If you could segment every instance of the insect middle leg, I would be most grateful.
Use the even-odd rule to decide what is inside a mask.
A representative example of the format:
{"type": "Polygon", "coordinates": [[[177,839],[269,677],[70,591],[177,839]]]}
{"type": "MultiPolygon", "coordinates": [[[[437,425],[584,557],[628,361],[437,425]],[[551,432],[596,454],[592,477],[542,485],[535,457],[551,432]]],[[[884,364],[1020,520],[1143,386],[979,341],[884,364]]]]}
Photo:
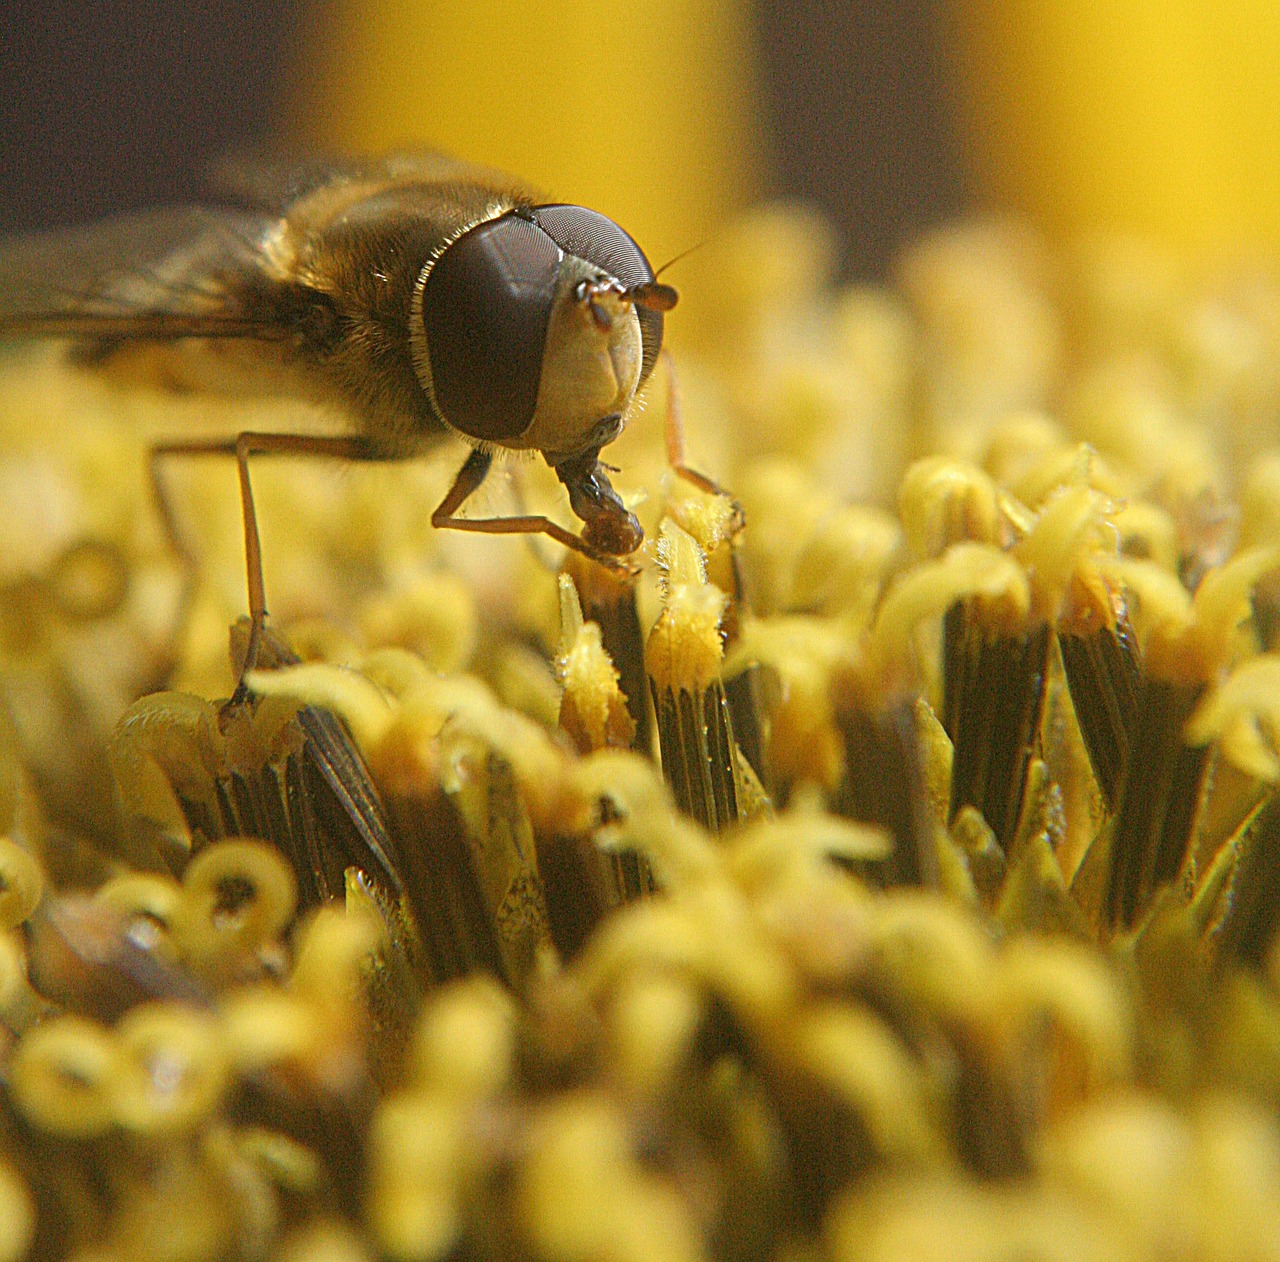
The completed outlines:
{"type": "Polygon", "coordinates": [[[250,636],[237,695],[244,690],[243,678],[256,664],[267,614],[261,548],[249,471],[250,454],[291,454],[366,461],[384,458],[365,440],[359,437],[274,433],[243,432],[234,438],[168,441],[152,445],[148,458],[152,489],[165,533],[185,570],[185,586],[181,610],[184,620],[194,591],[196,559],[181,529],[159,466],[165,458],[175,456],[233,456],[237,463],[242,513],[250,623],[250,636]]]}
{"type": "MultiPolygon", "coordinates": [[[[194,588],[198,563],[183,533],[160,468],[163,459],[175,456],[228,456],[236,458],[241,499],[250,623],[250,634],[238,694],[244,691],[243,678],[256,664],[267,614],[261,548],[249,470],[249,456],[257,454],[287,454],[364,461],[381,461],[389,458],[362,437],[252,432],[243,432],[234,438],[166,441],[151,446],[149,465],[152,489],[165,534],[183,566],[186,578],[181,614],[185,620],[194,588]]],[[[540,533],[608,567],[630,573],[632,568],[618,558],[604,554],[587,542],[541,514],[489,519],[464,519],[454,514],[484,480],[491,462],[490,454],[476,448],[464,463],[447,495],[431,516],[434,527],[495,534],[540,533]]]]}
{"type": "Polygon", "coordinates": [[[684,432],[680,407],[678,383],[674,360],[669,350],[665,349],[660,353],[667,370],[668,392],[665,425],[666,454],[669,467],[679,476],[707,494],[723,497],[728,500],[732,511],[728,526],[729,562],[734,600],[739,603],[743,602],[745,589],[737,540],[745,526],[745,512],[735,497],[711,478],[692,468],[685,461],[684,432]]]}
{"type": "Polygon", "coordinates": [[[661,356],[667,371],[667,405],[664,425],[667,462],[674,473],[707,494],[722,496],[729,500],[733,513],[730,528],[730,537],[736,537],[745,525],[745,516],[739,503],[728,491],[706,475],[685,463],[684,433],[677,377],[674,360],[669,350],[663,348],[661,356]]]}

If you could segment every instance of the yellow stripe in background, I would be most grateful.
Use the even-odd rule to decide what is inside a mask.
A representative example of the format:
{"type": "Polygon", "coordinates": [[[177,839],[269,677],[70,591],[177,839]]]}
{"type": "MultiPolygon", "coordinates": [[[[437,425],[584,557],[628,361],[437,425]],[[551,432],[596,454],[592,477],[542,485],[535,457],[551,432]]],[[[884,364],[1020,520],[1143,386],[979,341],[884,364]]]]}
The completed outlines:
{"type": "Polygon", "coordinates": [[[762,158],[752,42],[744,7],[733,0],[673,0],[636,4],[615,0],[475,0],[471,4],[411,0],[347,0],[330,8],[301,69],[294,109],[295,129],[308,142],[337,150],[377,152],[396,147],[431,147],[508,170],[562,199],[594,207],[623,224],[657,264],[717,230],[760,190],[762,158]]]}
{"type": "Polygon", "coordinates": [[[1280,5],[1273,0],[1094,0],[952,0],[943,46],[955,60],[960,113],[977,194],[984,204],[1026,212],[1052,232],[1098,231],[1133,232],[1190,250],[1280,243],[1280,5]]]}

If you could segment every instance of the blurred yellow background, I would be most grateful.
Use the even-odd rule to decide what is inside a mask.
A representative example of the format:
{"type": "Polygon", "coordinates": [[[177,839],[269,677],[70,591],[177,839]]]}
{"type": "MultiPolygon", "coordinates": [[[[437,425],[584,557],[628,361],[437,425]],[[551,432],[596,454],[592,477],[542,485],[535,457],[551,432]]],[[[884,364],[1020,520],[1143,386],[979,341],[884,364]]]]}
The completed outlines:
{"type": "MultiPolygon", "coordinates": [[[[350,0],[333,6],[303,58],[292,110],[295,132],[333,147],[378,150],[397,145],[432,145],[516,171],[560,197],[591,204],[625,223],[657,263],[717,230],[736,209],[769,188],[770,152],[751,7],[732,0],[555,0],[453,4],[407,0],[350,0]]],[[[937,8],[937,56],[954,101],[967,187],[976,206],[1022,212],[1053,233],[1120,229],[1191,249],[1280,241],[1280,5],[1274,0],[954,0],[937,8]]]]}
{"type": "Polygon", "coordinates": [[[641,242],[655,266],[718,228],[761,190],[765,147],[748,14],[738,0],[659,0],[638,4],[620,0],[477,0],[466,4],[416,0],[351,0],[331,7],[305,63],[309,69],[293,105],[294,128],[308,141],[343,151],[372,151],[426,145],[507,170],[558,199],[589,205],[613,217],[641,242]]]}
{"type": "Polygon", "coordinates": [[[1140,233],[1190,250],[1280,242],[1280,3],[1265,0],[971,0],[952,4],[943,38],[955,68],[961,124],[976,190],[986,203],[1023,211],[1051,230],[1071,232],[1101,229],[1140,233]]]}

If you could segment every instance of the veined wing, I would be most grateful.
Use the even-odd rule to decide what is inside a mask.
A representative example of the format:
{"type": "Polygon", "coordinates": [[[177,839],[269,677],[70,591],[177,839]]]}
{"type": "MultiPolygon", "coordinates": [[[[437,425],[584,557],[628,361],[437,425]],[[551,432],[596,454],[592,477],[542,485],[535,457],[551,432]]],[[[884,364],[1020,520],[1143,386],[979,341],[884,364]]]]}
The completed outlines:
{"type": "Polygon", "coordinates": [[[0,338],[97,338],[272,337],[277,331],[253,297],[264,285],[262,241],[277,223],[273,216],[219,208],[183,207],[127,215],[87,226],[32,234],[0,241],[0,338]]]}

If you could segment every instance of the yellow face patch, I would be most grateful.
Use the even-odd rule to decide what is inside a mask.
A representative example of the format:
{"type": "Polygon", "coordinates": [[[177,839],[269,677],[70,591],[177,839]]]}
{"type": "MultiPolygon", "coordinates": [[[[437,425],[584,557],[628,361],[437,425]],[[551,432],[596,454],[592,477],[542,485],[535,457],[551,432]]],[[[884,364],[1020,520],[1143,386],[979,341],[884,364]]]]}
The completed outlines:
{"type": "Polygon", "coordinates": [[[533,421],[525,432],[512,445],[544,451],[550,463],[557,463],[555,457],[576,455],[593,445],[593,435],[603,419],[625,414],[638,387],[642,361],[641,329],[633,306],[619,295],[607,292],[592,298],[597,308],[604,313],[609,325],[603,328],[586,304],[575,295],[580,283],[595,279],[599,269],[581,259],[567,255],[561,266],[556,295],[548,327],[538,396],[533,421]]]}

